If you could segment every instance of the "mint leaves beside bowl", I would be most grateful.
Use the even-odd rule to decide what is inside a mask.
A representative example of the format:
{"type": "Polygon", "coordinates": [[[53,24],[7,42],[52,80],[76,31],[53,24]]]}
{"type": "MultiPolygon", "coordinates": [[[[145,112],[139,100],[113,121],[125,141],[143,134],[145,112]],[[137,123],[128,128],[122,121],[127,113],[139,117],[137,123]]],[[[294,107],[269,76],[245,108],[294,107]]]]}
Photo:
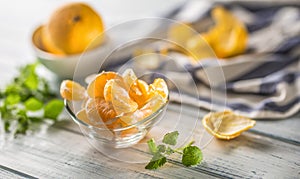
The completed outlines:
{"type": "Polygon", "coordinates": [[[203,158],[202,153],[202,152],[197,146],[193,146],[194,141],[191,142],[183,147],[174,149],[173,146],[175,146],[177,142],[177,139],[179,135],[178,131],[176,131],[169,133],[165,134],[163,141],[162,139],[163,144],[157,145],[154,140],[153,138],[148,141],[148,145],[149,149],[150,152],[153,156],[149,163],[145,166],[145,169],[154,170],[159,168],[163,166],[167,161],[167,157],[174,153],[181,155],[181,161],[183,165],[188,167],[193,166],[200,164],[203,158]]]}

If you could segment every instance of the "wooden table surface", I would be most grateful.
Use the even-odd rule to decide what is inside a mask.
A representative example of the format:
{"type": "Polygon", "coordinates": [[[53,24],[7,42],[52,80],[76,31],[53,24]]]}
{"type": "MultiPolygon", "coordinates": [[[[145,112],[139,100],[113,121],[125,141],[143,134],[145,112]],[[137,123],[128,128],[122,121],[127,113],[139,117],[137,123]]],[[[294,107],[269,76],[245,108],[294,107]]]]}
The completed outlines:
{"type": "MultiPolygon", "coordinates": [[[[45,132],[21,137],[5,143],[0,149],[0,178],[130,178],[211,178],[300,178],[300,113],[287,119],[277,120],[259,120],[254,128],[244,133],[239,137],[231,141],[213,140],[203,149],[204,160],[199,166],[190,168],[183,167],[176,157],[172,158],[167,165],[156,171],[144,170],[145,164],[132,164],[111,159],[92,148],[75,123],[69,119],[57,123],[45,132]]],[[[33,52],[30,46],[30,34],[35,26],[44,21],[51,11],[64,2],[58,1],[39,1],[35,0],[25,1],[12,0],[12,1],[0,1],[0,60],[1,88],[16,72],[15,67],[21,64],[25,64],[35,60],[33,52]]],[[[178,115],[180,110],[181,117],[188,122],[198,120],[197,128],[201,129],[200,120],[207,112],[202,110],[198,114],[194,112],[200,110],[191,106],[182,106],[170,103],[165,118],[171,120],[178,115]]]]}

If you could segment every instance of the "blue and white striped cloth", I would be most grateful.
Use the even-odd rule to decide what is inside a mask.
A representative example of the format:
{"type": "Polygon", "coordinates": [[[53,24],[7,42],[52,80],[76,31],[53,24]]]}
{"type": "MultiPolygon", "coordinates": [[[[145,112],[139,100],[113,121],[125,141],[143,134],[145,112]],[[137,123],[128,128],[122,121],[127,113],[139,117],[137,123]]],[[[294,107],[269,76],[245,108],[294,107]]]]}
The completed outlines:
{"type": "MultiPolygon", "coordinates": [[[[212,100],[210,85],[205,85],[206,81],[204,64],[199,64],[199,66],[192,66],[190,71],[199,82],[197,85],[199,97],[196,99],[190,95],[179,98],[175,96],[171,99],[190,104],[212,110],[230,109],[240,114],[254,118],[283,118],[288,117],[300,111],[300,6],[285,6],[261,7],[258,5],[243,5],[231,4],[226,6],[245,23],[249,32],[249,49],[247,53],[239,56],[220,64],[223,70],[225,83],[226,101],[223,100],[224,94],[219,99],[216,94],[212,100]]],[[[192,10],[196,14],[191,14],[191,10],[185,9],[188,14],[187,16],[182,11],[180,17],[188,17],[193,20],[193,24],[202,21],[196,18],[197,10],[192,10]]],[[[193,2],[189,7],[197,7],[197,2],[193,2]]],[[[209,15],[209,12],[202,16],[203,12],[201,14],[202,18],[209,15]]]]}
{"type": "MultiPolygon", "coordinates": [[[[161,64],[157,66],[156,72],[163,73],[180,87],[180,93],[173,91],[170,96],[170,100],[203,108],[214,111],[229,109],[239,114],[253,118],[273,119],[278,118],[285,118],[296,114],[300,109],[300,7],[291,5],[287,6],[282,5],[269,7],[251,3],[249,4],[225,4],[225,7],[238,17],[245,23],[249,32],[248,53],[225,60],[209,59],[211,60],[202,60],[197,64],[184,64],[188,71],[188,75],[181,72],[169,71],[170,65],[161,64]],[[209,74],[215,77],[208,79],[209,74]],[[188,76],[193,76],[192,80],[188,76]],[[192,86],[196,80],[196,85],[192,86]],[[215,74],[216,71],[221,74],[215,74]]],[[[176,11],[175,11],[171,18],[176,20],[193,23],[194,25],[201,24],[203,19],[207,19],[210,15],[210,11],[215,4],[211,4],[206,1],[190,1],[176,11]]]]}

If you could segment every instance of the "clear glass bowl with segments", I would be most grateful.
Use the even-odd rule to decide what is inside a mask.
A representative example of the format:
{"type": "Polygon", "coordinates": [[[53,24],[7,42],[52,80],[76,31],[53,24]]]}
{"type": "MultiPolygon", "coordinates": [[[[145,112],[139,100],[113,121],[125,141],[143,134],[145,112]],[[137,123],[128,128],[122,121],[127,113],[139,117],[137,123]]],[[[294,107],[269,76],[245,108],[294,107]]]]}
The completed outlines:
{"type": "MultiPolygon", "coordinates": [[[[76,112],[78,112],[81,108],[82,102],[72,101],[65,100],[65,106],[67,111],[73,120],[74,122],[78,124],[82,132],[87,138],[90,143],[98,150],[102,150],[110,148],[124,148],[129,147],[137,143],[144,138],[148,131],[154,126],[162,119],[167,108],[168,101],[161,106],[158,110],[154,112],[150,115],[143,119],[133,124],[124,127],[112,129],[108,129],[105,124],[95,126],[90,124],[86,121],[81,120],[76,116],[76,112]]],[[[121,115],[109,120],[110,121],[117,120],[121,115]]]]}

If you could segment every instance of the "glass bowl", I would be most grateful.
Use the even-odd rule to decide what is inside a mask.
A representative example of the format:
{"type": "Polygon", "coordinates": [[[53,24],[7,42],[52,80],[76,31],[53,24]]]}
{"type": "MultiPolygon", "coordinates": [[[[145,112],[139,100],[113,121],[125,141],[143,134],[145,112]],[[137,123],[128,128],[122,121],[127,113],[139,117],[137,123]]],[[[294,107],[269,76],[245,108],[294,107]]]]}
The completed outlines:
{"type": "MultiPolygon", "coordinates": [[[[162,119],[167,108],[168,101],[162,105],[159,109],[147,117],[133,124],[124,127],[112,129],[108,129],[105,124],[95,126],[88,123],[88,121],[84,121],[80,119],[76,116],[76,112],[81,108],[82,102],[71,101],[65,100],[65,106],[67,111],[70,115],[74,122],[78,124],[82,132],[87,138],[90,143],[97,149],[101,151],[106,150],[110,148],[124,148],[129,147],[137,143],[144,138],[148,131],[154,126],[162,119]]],[[[109,121],[117,120],[120,116],[115,117],[109,121]]]]}

